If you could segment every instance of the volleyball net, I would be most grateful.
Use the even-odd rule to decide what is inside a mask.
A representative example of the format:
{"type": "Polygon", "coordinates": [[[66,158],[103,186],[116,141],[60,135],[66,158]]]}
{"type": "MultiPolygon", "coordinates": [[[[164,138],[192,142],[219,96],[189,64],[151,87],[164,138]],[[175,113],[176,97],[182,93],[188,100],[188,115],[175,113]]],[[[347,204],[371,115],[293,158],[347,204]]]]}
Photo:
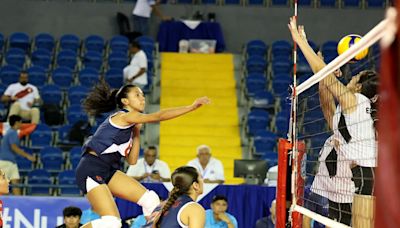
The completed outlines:
{"type": "Polygon", "coordinates": [[[288,141],[281,139],[278,144],[279,162],[277,201],[277,220],[276,227],[284,227],[286,223],[286,216],[293,227],[373,227],[375,220],[374,216],[375,202],[375,180],[378,152],[377,144],[378,140],[377,126],[378,120],[377,106],[379,101],[378,87],[380,78],[379,74],[381,66],[381,43],[390,43],[393,30],[394,19],[389,17],[382,21],[366,34],[360,40],[339,56],[331,50],[321,48],[322,54],[310,56],[306,56],[300,51],[309,48],[299,44],[300,49],[296,55],[300,59],[305,58],[316,73],[310,77],[303,75],[297,75],[297,81],[300,85],[294,85],[291,99],[292,107],[288,141]],[[367,49],[369,54],[361,60],[355,61],[355,56],[367,49]],[[290,213],[286,215],[286,200],[291,197],[290,213]],[[326,66],[318,64],[317,57],[324,60],[326,66]],[[292,192],[286,192],[290,188],[292,192]]]}

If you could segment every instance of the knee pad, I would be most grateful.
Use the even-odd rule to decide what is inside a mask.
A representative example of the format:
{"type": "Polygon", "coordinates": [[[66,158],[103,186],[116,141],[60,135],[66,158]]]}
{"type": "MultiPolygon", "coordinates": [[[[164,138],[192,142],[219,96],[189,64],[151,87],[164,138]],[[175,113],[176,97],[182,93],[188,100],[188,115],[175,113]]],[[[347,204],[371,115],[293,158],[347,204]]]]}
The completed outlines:
{"type": "Polygon", "coordinates": [[[149,216],[160,203],[160,200],[158,195],[153,191],[146,191],[137,203],[138,205],[142,206],[143,212],[143,213],[145,216],[149,216]]]}
{"type": "Polygon", "coordinates": [[[118,218],[114,216],[103,216],[99,219],[98,219],[91,221],[91,224],[93,228],[121,228],[122,226],[121,219],[118,218]]]}

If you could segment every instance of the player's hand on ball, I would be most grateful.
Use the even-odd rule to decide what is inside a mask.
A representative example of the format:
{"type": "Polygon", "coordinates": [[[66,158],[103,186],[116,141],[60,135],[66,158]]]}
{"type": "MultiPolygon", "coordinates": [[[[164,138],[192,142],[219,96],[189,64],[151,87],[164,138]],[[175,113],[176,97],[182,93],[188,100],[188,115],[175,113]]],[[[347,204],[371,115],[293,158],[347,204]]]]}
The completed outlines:
{"type": "Polygon", "coordinates": [[[196,109],[202,106],[203,105],[212,103],[211,102],[211,100],[207,97],[202,97],[197,99],[196,99],[192,105],[193,108],[196,109]]]}

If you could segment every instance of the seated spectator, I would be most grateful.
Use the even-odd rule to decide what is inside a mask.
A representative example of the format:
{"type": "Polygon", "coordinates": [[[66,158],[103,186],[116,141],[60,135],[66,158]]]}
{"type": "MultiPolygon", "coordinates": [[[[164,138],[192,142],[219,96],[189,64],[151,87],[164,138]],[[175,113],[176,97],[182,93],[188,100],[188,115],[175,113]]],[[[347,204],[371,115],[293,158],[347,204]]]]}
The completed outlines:
{"type": "Polygon", "coordinates": [[[276,218],[276,200],[273,200],[271,204],[270,210],[270,214],[268,217],[264,217],[260,219],[257,220],[256,224],[256,228],[275,228],[276,218]]]}
{"type": "MultiPolygon", "coordinates": [[[[11,127],[7,131],[3,138],[1,143],[0,160],[0,169],[2,169],[7,177],[11,182],[13,184],[19,184],[20,177],[18,168],[16,160],[16,153],[20,156],[24,157],[33,162],[37,159],[32,155],[31,155],[20,148],[20,143],[17,131],[20,129],[21,123],[22,118],[17,115],[11,115],[9,118],[9,123],[11,127]]],[[[14,195],[21,195],[21,189],[13,186],[12,191],[14,195]]]]}
{"type": "Polygon", "coordinates": [[[237,228],[238,226],[236,218],[232,215],[226,212],[228,207],[228,201],[226,197],[221,195],[217,195],[213,197],[211,205],[211,209],[206,210],[206,223],[205,227],[208,228],[237,228]]]}
{"type": "Polygon", "coordinates": [[[210,147],[206,145],[200,145],[197,149],[197,158],[193,159],[194,160],[189,161],[187,165],[190,166],[195,167],[202,176],[204,180],[204,183],[216,183],[221,184],[225,181],[224,174],[224,169],[222,163],[217,159],[212,157],[210,147]]]}
{"type": "Polygon", "coordinates": [[[170,182],[170,170],[167,163],[158,159],[157,158],[157,148],[153,146],[149,146],[144,153],[144,158],[139,159],[135,165],[130,165],[127,171],[127,175],[130,176],[139,181],[148,182],[170,182]]]}
{"type": "Polygon", "coordinates": [[[97,219],[101,218],[100,217],[96,212],[94,212],[92,208],[90,208],[88,209],[83,211],[82,214],[80,221],[83,224],[85,224],[97,219]]]}
{"type": "Polygon", "coordinates": [[[144,215],[143,214],[138,216],[134,219],[134,220],[130,227],[131,228],[141,228],[145,225],[147,221],[144,215]]]}
{"type": "Polygon", "coordinates": [[[19,82],[9,85],[5,91],[1,99],[5,103],[12,103],[10,107],[9,113],[9,117],[13,115],[17,115],[21,116],[25,120],[29,120],[35,124],[39,123],[40,115],[39,108],[34,106],[40,104],[40,96],[37,87],[33,85],[28,83],[28,74],[26,71],[22,71],[19,78],[19,82]]]}
{"type": "Polygon", "coordinates": [[[148,84],[147,77],[147,58],[145,53],[141,48],[138,42],[135,41],[130,44],[130,52],[132,56],[133,54],[130,64],[123,69],[124,79],[125,83],[128,84],[132,84],[137,85],[141,88],[142,88],[148,84]]]}
{"type": "Polygon", "coordinates": [[[63,213],[64,220],[64,224],[61,225],[56,227],[57,228],[78,228],[82,226],[82,225],[80,222],[81,217],[82,215],[82,211],[81,209],[76,207],[71,206],[69,207],[64,208],[63,213]]]}
{"type": "Polygon", "coordinates": [[[275,166],[274,166],[268,169],[267,176],[264,182],[264,184],[268,185],[269,186],[275,186],[276,188],[277,184],[278,169],[278,165],[277,165],[275,166]]]}

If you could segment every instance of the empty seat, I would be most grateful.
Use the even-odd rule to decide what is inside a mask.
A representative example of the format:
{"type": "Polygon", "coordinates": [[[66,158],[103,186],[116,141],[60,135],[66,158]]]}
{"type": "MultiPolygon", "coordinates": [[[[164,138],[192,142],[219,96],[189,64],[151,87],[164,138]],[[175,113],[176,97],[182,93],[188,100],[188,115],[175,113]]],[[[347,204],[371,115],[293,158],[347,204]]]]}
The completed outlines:
{"type": "Polygon", "coordinates": [[[255,135],[255,133],[259,130],[265,130],[269,124],[269,113],[265,110],[259,109],[255,109],[251,111],[250,111],[247,117],[247,124],[248,132],[250,136],[255,135]]]}
{"type": "Polygon", "coordinates": [[[276,134],[273,133],[264,129],[263,129],[256,131],[256,132],[254,136],[254,146],[257,154],[265,154],[274,150],[277,143],[277,138],[276,134]]]}
{"type": "Polygon", "coordinates": [[[70,158],[74,157],[78,157],[80,158],[82,154],[82,147],[80,146],[74,146],[76,147],[72,147],[69,152],[70,153],[69,156],[70,158]]]}
{"type": "Polygon", "coordinates": [[[111,40],[109,46],[113,53],[115,51],[120,52],[127,53],[129,45],[129,41],[127,37],[119,35],[115,35],[117,36],[113,36],[111,40]]]}
{"type": "Polygon", "coordinates": [[[17,48],[10,48],[5,55],[5,59],[8,65],[14,65],[21,68],[24,66],[25,62],[25,53],[23,49],[17,48]]]}
{"type": "Polygon", "coordinates": [[[287,74],[278,74],[273,78],[272,85],[273,90],[275,95],[282,96],[288,94],[288,92],[290,89],[290,85],[291,85],[293,81],[291,77],[287,74]]]}
{"type": "Polygon", "coordinates": [[[29,160],[21,156],[16,156],[16,162],[18,167],[18,171],[19,171],[21,175],[26,175],[28,172],[33,170],[33,163],[29,160]]]}
{"type": "Polygon", "coordinates": [[[241,1],[239,0],[224,0],[224,4],[229,5],[240,5],[241,3],[241,1]]]}
{"type": "Polygon", "coordinates": [[[263,74],[265,72],[267,65],[267,63],[265,59],[259,56],[253,56],[249,58],[248,59],[246,63],[246,68],[249,74],[252,73],[259,73],[263,74]]]}
{"type": "Polygon", "coordinates": [[[252,106],[257,108],[261,108],[268,109],[273,107],[274,105],[274,97],[271,92],[268,91],[264,89],[264,90],[257,91],[252,98],[252,106]]]}
{"type": "Polygon", "coordinates": [[[202,0],[201,3],[204,4],[217,4],[217,0],[202,0]]]}
{"type": "Polygon", "coordinates": [[[36,66],[40,66],[47,70],[49,67],[51,63],[52,59],[50,51],[49,51],[46,49],[36,49],[32,54],[32,59],[31,57],[32,64],[36,66]]]}
{"type": "Polygon", "coordinates": [[[3,66],[0,71],[0,76],[2,83],[3,84],[8,86],[10,84],[15,83],[18,81],[20,74],[20,68],[17,67],[12,65],[5,65],[7,66],[3,66]]]}
{"type": "Polygon", "coordinates": [[[123,73],[122,69],[111,68],[106,72],[105,77],[106,82],[113,88],[120,88],[123,84],[123,73]]]}
{"type": "Polygon", "coordinates": [[[263,74],[249,74],[247,78],[246,76],[246,88],[247,94],[249,97],[253,97],[257,91],[261,91],[265,89],[266,87],[266,79],[263,74]]]}
{"type": "Polygon", "coordinates": [[[322,7],[335,7],[336,5],[336,0],[319,0],[321,8],[322,7]]]}
{"type": "Polygon", "coordinates": [[[290,112],[287,110],[283,110],[276,115],[275,122],[276,131],[277,135],[281,137],[285,137],[288,131],[289,127],[290,116],[290,112]]]}
{"type": "Polygon", "coordinates": [[[31,144],[31,148],[38,149],[40,149],[46,146],[50,146],[52,142],[52,132],[50,127],[45,124],[39,124],[35,127],[37,128],[30,134],[31,144]]]}
{"type": "Polygon", "coordinates": [[[70,124],[62,126],[58,130],[58,138],[57,143],[59,144],[76,145],[81,145],[80,142],[73,141],[69,140],[69,134],[72,128],[72,125],[70,124]]]}
{"type": "Polygon", "coordinates": [[[73,34],[66,34],[62,36],[61,35],[60,42],[60,46],[62,50],[70,50],[76,53],[77,53],[80,46],[80,41],[79,37],[73,34]]]}
{"type": "Polygon", "coordinates": [[[81,102],[85,97],[86,99],[87,93],[88,95],[89,90],[87,87],[83,86],[74,86],[70,88],[69,87],[68,94],[68,99],[70,104],[81,104],[81,102]]]}
{"type": "Polygon", "coordinates": [[[327,63],[328,63],[338,56],[337,49],[338,42],[334,41],[328,41],[324,43],[323,43],[321,47],[321,51],[324,57],[324,61],[327,63]]]}
{"type": "Polygon", "coordinates": [[[263,42],[265,41],[259,40],[250,40],[246,45],[246,52],[249,57],[252,56],[259,56],[263,57],[266,55],[267,49],[267,45],[263,42]]]}
{"type": "Polygon", "coordinates": [[[287,6],[288,4],[288,0],[272,0],[272,5],[277,6],[287,6]]]}
{"type": "Polygon", "coordinates": [[[40,159],[44,169],[49,171],[52,172],[60,172],[64,163],[64,159],[63,158],[61,149],[54,147],[46,146],[40,150],[40,159]]]}
{"type": "Polygon", "coordinates": [[[74,124],[79,121],[88,121],[88,116],[82,109],[80,105],[73,105],[69,107],[67,111],[67,117],[68,123],[73,125],[74,124]]]}
{"type": "MultiPolygon", "coordinates": [[[[153,38],[146,36],[141,36],[137,38],[136,37],[136,41],[140,44],[141,48],[145,53],[147,57],[147,59],[151,59],[153,58],[153,54],[155,47],[156,44],[153,38]]],[[[191,0],[184,0],[187,1],[193,1],[191,0]]]]}
{"type": "Polygon", "coordinates": [[[57,56],[57,62],[58,66],[68,67],[72,69],[75,69],[77,62],[77,55],[74,51],[70,50],[61,50],[57,56]]]}
{"type": "Polygon", "coordinates": [[[18,48],[22,49],[26,54],[29,50],[30,46],[30,37],[25,33],[19,32],[17,32],[10,35],[9,40],[10,47],[14,48],[18,48]]]}
{"type": "Polygon", "coordinates": [[[298,5],[303,6],[312,6],[310,5],[314,2],[311,0],[298,0],[298,5]]]}
{"type": "Polygon", "coordinates": [[[79,72],[79,81],[82,86],[91,87],[96,83],[99,81],[99,72],[94,68],[85,68],[79,72]]]}
{"type": "Polygon", "coordinates": [[[90,51],[86,52],[83,58],[83,63],[85,67],[88,67],[93,68],[99,70],[101,67],[103,63],[103,59],[101,54],[98,52],[93,51],[90,51]]]}
{"type": "Polygon", "coordinates": [[[46,33],[41,33],[35,36],[35,45],[36,49],[45,49],[51,52],[53,51],[55,45],[55,41],[54,37],[50,34],[46,33]]]}
{"type": "Polygon", "coordinates": [[[32,66],[27,70],[29,77],[29,83],[34,85],[40,89],[41,88],[46,84],[47,79],[46,72],[44,68],[39,66],[32,66]]]}
{"type": "Polygon", "coordinates": [[[272,49],[272,58],[280,57],[285,58],[290,58],[292,54],[292,46],[288,41],[284,40],[278,40],[273,43],[271,47],[272,49]]]}
{"type": "Polygon", "coordinates": [[[0,51],[2,51],[4,46],[5,40],[4,36],[1,32],[0,35],[0,51]]]}
{"type": "Polygon", "coordinates": [[[264,0],[248,0],[248,3],[249,5],[258,6],[256,5],[260,6],[265,5],[265,4],[264,0]]]}
{"type": "Polygon", "coordinates": [[[344,7],[359,7],[360,5],[360,0],[344,0],[343,3],[344,7]]]}
{"type": "Polygon", "coordinates": [[[384,7],[385,3],[385,1],[381,0],[368,0],[367,3],[368,7],[375,7],[380,8],[384,7]]]}
{"type": "Polygon", "coordinates": [[[52,104],[61,106],[62,100],[62,92],[59,86],[55,85],[47,85],[43,87],[40,92],[41,92],[41,97],[43,101],[44,104],[52,104]]]}
{"type": "Polygon", "coordinates": [[[73,81],[73,78],[72,71],[70,68],[66,67],[59,67],[52,71],[52,79],[54,83],[63,89],[66,89],[70,87],[73,81]]]}
{"type": "Polygon", "coordinates": [[[51,193],[51,189],[52,181],[50,173],[43,169],[38,169],[32,171],[28,173],[28,194],[37,195],[50,195],[51,193]],[[43,185],[41,186],[34,186],[36,185],[43,185]]]}
{"type": "Polygon", "coordinates": [[[284,57],[275,57],[272,62],[272,70],[273,74],[288,74],[291,72],[292,68],[292,63],[288,58],[284,57]]]}
{"type": "Polygon", "coordinates": [[[118,68],[122,69],[128,65],[128,58],[126,53],[120,52],[113,52],[109,55],[108,60],[108,64],[110,68],[118,68]]]}
{"type": "Polygon", "coordinates": [[[92,51],[100,53],[103,53],[104,45],[104,40],[101,36],[97,35],[91,35],[87,37],[84,42],[85,46],[85,49],[88,51],[92,51]]]}
{"type": "Polygon", "coordinates": [[[75,196],[80,195],[80,191],[78,187],[77,188],[75,173],[73,170],[67,170],[60,172],[58,175],[59,192],[61,196],[66,195],[71,196],[75,196]]]}

